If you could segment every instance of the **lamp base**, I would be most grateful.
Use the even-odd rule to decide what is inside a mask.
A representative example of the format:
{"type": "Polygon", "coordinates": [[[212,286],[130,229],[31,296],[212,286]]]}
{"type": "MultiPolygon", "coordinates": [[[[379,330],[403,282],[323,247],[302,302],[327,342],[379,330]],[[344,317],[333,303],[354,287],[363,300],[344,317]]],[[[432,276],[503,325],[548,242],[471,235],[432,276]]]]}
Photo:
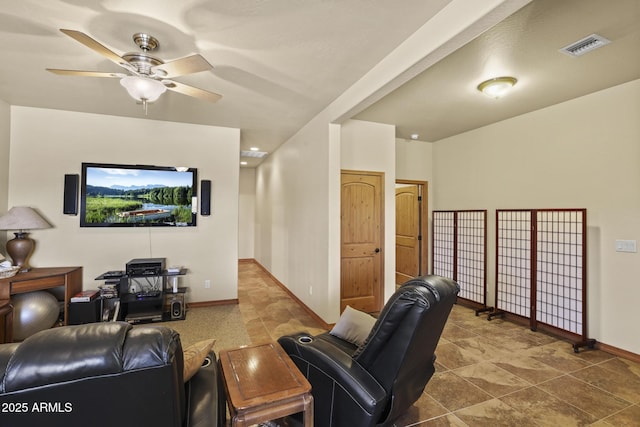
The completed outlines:
{"type": "Polygon", "coordinates": [[[13,261],[13,265],[20,267],[20,272],[27,272],[30,268],[28,260],[34,249],[34,240],[28,237],[28,233],[24,232],[14,232],[15,238],[10,240],[6,244],[6,249],[7,253],[13,261]]]}

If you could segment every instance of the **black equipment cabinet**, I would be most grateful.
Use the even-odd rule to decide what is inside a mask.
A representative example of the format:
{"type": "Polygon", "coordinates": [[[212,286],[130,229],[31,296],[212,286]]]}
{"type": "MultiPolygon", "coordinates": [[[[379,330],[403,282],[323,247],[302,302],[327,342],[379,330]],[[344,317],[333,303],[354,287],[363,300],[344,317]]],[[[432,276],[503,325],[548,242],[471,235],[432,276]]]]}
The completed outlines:
{"type": "Polygon", "coordinates": [[[69,314],[68,325],[75,325],[98,322],[101,318],[102,302],[102,298],[98,297],[88,302],[69,302],[69,314]]]}

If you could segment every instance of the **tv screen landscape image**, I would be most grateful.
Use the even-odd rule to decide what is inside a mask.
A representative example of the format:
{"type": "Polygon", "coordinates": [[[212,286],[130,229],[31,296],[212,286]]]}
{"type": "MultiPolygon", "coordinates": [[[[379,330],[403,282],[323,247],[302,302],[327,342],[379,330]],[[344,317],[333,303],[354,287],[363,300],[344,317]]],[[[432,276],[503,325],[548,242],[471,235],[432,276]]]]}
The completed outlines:
{"type": "Polygon", "coordinates": [[[197,192],[197,170],[193,168],[182,168],[140,165],[125,165],[90,163],[82,163],[82,170],[80,220],[80,227],[145,226],[196,226],[196,216],[192,209],[197,192]]]}

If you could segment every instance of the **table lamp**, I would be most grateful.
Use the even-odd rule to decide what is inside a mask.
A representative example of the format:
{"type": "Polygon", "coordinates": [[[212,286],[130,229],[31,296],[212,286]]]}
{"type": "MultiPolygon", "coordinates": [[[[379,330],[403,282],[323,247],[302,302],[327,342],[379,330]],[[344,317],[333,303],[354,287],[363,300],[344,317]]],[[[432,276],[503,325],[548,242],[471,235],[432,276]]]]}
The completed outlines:
{"type": "Polygon", "coordinates": [[[6,251],[12,260],[14,266],[19,266],[21,272],[28,271],[30,267],[28,261],[30,256],[34,249],[35,242],[29,237],[26,230],[50,228],[52,226],[45,220],[33,209],[29,207],[12,207],[8,212],[0,217],[0,230],[18,230],[14,232],[15,238],[7,242],[6,247],[6,251]]]}

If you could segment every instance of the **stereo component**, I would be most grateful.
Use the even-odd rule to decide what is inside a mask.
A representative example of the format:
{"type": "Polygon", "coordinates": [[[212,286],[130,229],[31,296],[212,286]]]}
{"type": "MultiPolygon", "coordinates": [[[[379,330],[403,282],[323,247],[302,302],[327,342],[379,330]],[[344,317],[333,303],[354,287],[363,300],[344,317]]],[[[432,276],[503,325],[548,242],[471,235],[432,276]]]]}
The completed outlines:
{"type": "Polygon", "coordinates": [[[140,258],[130,260],[126,265],[126,274],[131,277],[140,276],[157,276],[162,275],[165,269],[165,258],[140,258]]]}

